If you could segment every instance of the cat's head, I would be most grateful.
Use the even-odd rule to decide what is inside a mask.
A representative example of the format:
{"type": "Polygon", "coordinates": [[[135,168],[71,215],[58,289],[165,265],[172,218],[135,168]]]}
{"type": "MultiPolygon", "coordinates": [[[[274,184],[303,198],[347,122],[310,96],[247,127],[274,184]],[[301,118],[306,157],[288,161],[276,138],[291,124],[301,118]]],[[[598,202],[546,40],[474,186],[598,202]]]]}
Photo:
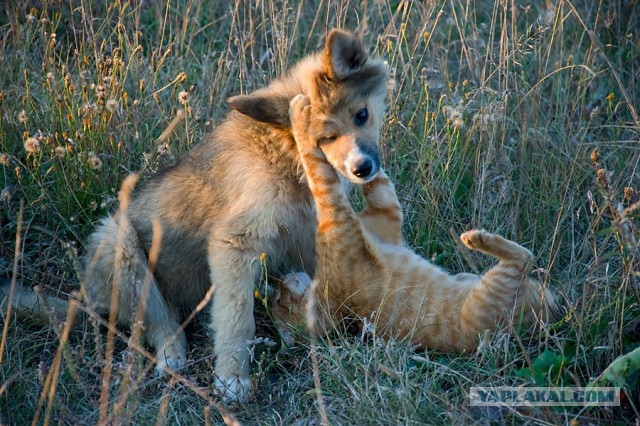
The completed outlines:
{"type": "Polygon", "coordinates": [[[306,273],[300,272],[288,274],[278,281],[275,295],[269,299],[269,308],[278,329],[283,339],[286,343],[290,343],[294,340],[291,336],[291,330],[300,330],[306,328],[306,307],[312,280],[306,273]]]}

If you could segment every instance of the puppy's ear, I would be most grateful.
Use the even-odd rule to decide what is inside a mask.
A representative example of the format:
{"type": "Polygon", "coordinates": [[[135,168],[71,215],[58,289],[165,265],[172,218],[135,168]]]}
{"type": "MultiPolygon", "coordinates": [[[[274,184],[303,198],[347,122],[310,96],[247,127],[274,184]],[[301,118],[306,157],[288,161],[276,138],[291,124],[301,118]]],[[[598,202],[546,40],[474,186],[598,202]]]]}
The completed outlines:
{"type": "Polygon", "coordinates": [[[244,95],[235,96],[228,99],[231,108],[258,121],[273,125],[273,126],[283,128],[290,128],[289,109],[289,99],[285,97],[263,93],[258,94],[244,95]]]}
{"type": "Polygon", "coordinates": [[[323,55],[323,70],[331,79],[343,80],[358,70],[366,64],[368,57],[361,42],[355,34],[346,31],[333,29],[328,35],[323,55]]]}

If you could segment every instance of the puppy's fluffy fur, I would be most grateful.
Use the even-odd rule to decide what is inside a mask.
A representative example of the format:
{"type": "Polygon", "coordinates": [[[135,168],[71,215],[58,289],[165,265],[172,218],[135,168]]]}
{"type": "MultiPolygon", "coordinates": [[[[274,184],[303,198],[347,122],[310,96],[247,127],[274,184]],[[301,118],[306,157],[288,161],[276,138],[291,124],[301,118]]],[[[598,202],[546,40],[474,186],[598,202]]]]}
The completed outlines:
{"type": "Polygon", "coordinates": [[[348,180],[361,183],[379,170],[378,138],[388,78],[387,67],[381,60],[369,58],[357,37],[349,32],[333,30],[329,35],[323,51],[305,58],[284,77],[249,95],[232,97],[229,102],[233,109],[219,126],[174,167],[152,178],[134,194],[128,207],[100,222],[88,240],[85,262],[86,294],[93,309],[106,314],[111,308],[114,283],[118,283],[117,319],[121,325],[131,326],[139,307],[144,304],[143,335],[147,343],[155,348],[159,369],[180,367],[186,360],[186,341],[178,322],[197,305],[211,287],[215,287],[211,309],[211,327],[214,333],[216,386],[230,397],[243,397],[249,389],[249,342],[254,338],[253,289],[259,273],[257,258],[265,252],[270,274],[281,275],[294,271],[314,272],[315,217],[313,204],[291,131],[288,112],[291,99],[301,92],[313,99],[314,114],[323,118],[323,151],[333,166],[348,180]],[[154,236],[153,221],[159,223],[159,253],[152,272],[149,268],[148,255],[154,236]],[[356,127],[354,121],[365,108],[371,118],[368,126],[356,127]]]}

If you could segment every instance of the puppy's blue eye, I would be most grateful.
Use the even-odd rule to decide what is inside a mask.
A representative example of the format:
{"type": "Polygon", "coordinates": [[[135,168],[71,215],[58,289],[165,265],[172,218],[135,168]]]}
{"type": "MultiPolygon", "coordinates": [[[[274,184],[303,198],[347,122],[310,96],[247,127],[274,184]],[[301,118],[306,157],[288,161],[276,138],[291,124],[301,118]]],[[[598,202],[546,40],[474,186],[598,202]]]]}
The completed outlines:
{"type": "Polygon", "coordinates": [[[356,113],[354,122],[356,126],[362,126],[368,119],[368,112],[367,108],[363,108],[356,113]]]}

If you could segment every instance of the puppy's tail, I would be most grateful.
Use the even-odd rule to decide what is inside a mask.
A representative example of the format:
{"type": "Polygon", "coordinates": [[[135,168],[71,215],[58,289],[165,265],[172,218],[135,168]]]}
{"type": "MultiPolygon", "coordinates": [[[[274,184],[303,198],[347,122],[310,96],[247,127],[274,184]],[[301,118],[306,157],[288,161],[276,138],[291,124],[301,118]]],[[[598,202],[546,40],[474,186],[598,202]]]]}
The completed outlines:
{"type": "MultiPolygon", "coordinates": [[[[67,300],[51,296],[45,295],[38,285],[33,289],[26,289],[16,282],[13,289],[13,294],[11,294],[11,280],[4,279],[0,281],[0,312],[6,313],[10,302],[12,311],[20,318],[28,318],[33,319],[39,322],[48,322],[52,320],[59,322],[66,320],[69,304],[67,300]]],[[[77,314],[73,319],[75,325],[80,322],[81,318],[77,314]]]]}

